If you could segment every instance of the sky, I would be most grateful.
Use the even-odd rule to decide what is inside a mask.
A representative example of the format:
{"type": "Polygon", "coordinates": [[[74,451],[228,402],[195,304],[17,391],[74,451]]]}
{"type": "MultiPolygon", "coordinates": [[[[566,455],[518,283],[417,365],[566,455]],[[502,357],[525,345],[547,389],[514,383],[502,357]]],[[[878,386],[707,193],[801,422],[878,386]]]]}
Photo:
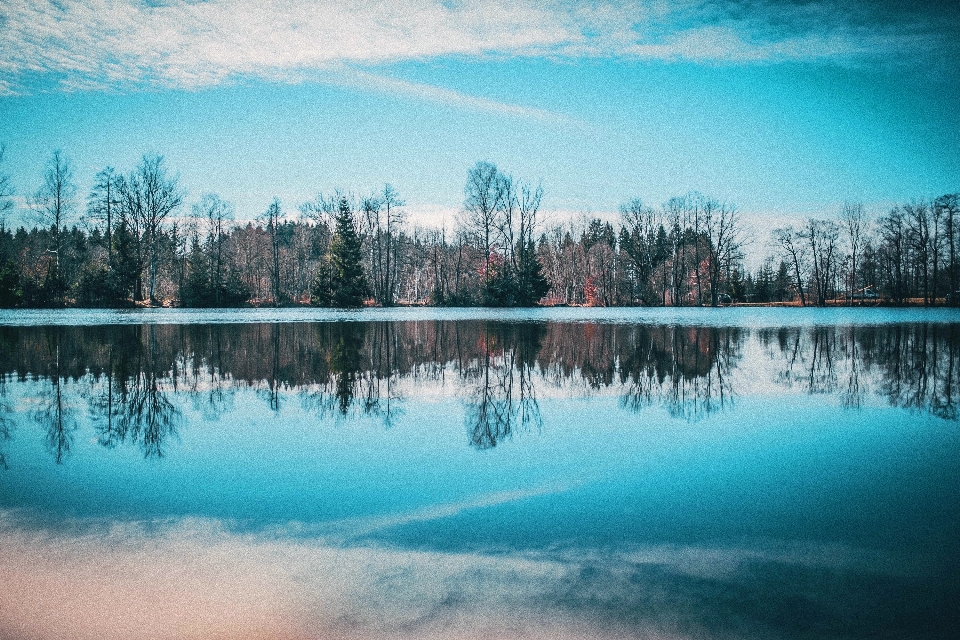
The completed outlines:
{"type": "Polygon", "coordinates": [[[532,0],[310,2],[306,0],[1,0],[0,5],[0,141],[7,149],[0,171],[10,176],[21,220],[29,220],[29,202],[54,151],[60,148],[75,168],[78,216],[96,172],[108,165],[127,174],[145,153],[160,153],[187,193],[183,214],[207,192],[233,202],[238,220],[256,218],[278,196],[286,212],[295,216],[299,204],[336,189],[364,195],[391,183],[416,222],[451,225],[463,203],[467,170],[481,159],[544,190],[543,210],[552,223],[584,215],[614,216],[621,203],[636,197],[651,207],[694,190],[736,206],[750,224],[768,226],[808,216],[836,216],[845,201],[863,202],[869,214],[881,215],[898,203],[960,191],[960,8],[954,3],[757,0],[579,2],[532,0]]]}

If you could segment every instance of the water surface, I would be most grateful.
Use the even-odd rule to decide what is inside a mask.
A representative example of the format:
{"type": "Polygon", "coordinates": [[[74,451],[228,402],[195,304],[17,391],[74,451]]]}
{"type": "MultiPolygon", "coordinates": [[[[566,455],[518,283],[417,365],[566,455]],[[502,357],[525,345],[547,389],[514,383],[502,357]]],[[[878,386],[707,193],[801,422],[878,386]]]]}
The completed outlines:
{"type": "Polygon", "coordinates": [[[948,310],[542,310],[509,312],[406,309],[339,313],[308,310],[0,314],[0,637],[203,637],[322,638],[523,637],[768,638],[950,637],[960,599],[960,465],[956,397],[960,374],[960,317],[948,310]]]}

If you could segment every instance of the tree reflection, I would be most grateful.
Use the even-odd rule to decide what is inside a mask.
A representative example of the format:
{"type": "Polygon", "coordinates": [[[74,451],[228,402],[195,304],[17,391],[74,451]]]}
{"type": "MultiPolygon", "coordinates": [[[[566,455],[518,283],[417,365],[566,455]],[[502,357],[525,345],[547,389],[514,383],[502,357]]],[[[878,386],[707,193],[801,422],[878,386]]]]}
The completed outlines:
{"type": "Polygon", "coordinates": [[[65,381],[61,369],[61,330],[55,326],[45,330],[46,348],[41,357],[46,356],[45,368],[49,373],[49,390],[41,394],[39,405],[33,416],[45,431],[45,440],[47,448],[57,464],[61,464],[69,454],[73,444],[74,432],[77,428],[75,409],[66,396],[64,388],[65,381]]]}
{"type": "MultiPolygon", "coordinates": [[[[13,419],[14,411],[12,404],[8,399],[7,378],[7,374],[0,374],[0,446],[12,438],[14,423],[13,419]]],[[[0,469],[5,470],[9,468],[4,450],[0,448],[0,469]]]]}
{"type": "Polygon", "coordinates": [[[403,398],[396,386],[396,378],[400,376],[405,356],[402,340],[393,322],[340,322],[316,324],[316,363],[312,378],[314,382],[303,395],[302,406],[316,413],[322,419],[332,415],[341,420],[355,412],[359,415],[378,418],[389,428],[403,413],[403,398]]]}
{"type": "MultiPolygon", "coordinates": [[[[879,398],[890,405],[957,421],[956,391],[960,369],[960,332],[955,324],[930,323],[797,327],[754,330],[730,327],[584,323],[516,323],[469,320],[456,322],[437,321],[87,327],[0,327],[0,444],[11,439],[20,402],[6,399],[29,393],[30,415],[42,426],[46,445],[56,463],[69,457],[77,430],[88,419],[101,446],[134,445],[148,458],[164,456],[170,437],[176,437],[185,419],[175,395],[182,393],[203,421],[217,420],[235,411],[235,397],[244,388],[257,395],[276,415],[286,411],[284,398],[299,397],[300,406],[324,421],[373,417],[389,428],[404,418],[404,390],[412,387],[461,396],[470,447],[489,450],[520,432],[542,428],[541,397],[617,395],[621,409],[640,415],[650,407],[662,408],[675,419],[696,422],[732,405],[742,386],[758,383],[836,398],[838,405],[854,411],[879,398]],[[752,353],[766,353],[771,362],[743,357],[748,343],[752,353]],[[86,400],[87,417],[77,408],[86,400]]],[[[7,456],[0,450],[0,466],[7,465],[7,456]]]]}
{"type": "Polygon", "coordinates": [[[108,346],[107,366],[99,378],[99,391],[92,394],[89,403],[92,420],[102,446],[112,448],[124,442],[130,442],[139,446],[146,458],[163,456],[163,443],[170,437],[176,436],[182,413],[168,397],[164,387],[173,381],[172,370],[160,365],[155,327],[149,326],[144,333],[143,327],[124,327],[127,339],[108,346]]]}
{"type": "Polygon", "coordinates": [[[778,329],[775,341],[769,331],[760,331],[760,338],[764,343],[777,346],[770,356],[783,363],[776,382],[791,387],[798,386],[810,394],[839,394],[842,406],[856,410],[861,408],[871,389],[892,406],[925,412],[947,420],[957,420],[956,394],[960,345],[960,336],[953,325],[917,323],[884,325],[868,327],[827,327],[778,329]]]}
{"type": "Polygon", "coordinates": [[[174,363],[174,387],[176,387],[177,369],[181,369],[188,375],[193,408],[201,414],[205,421],[216,422],[225,414],[233,410],[235,391],[225,366],[225,343],[224,334],[227,329],[225,325],[211,325],[205,328],[206,346],[202,352],[209,354],[204,358],[174,363]]]}
{"type": "Polygon", "coordinates": [[[543,425],[533,382],[535,363],[545,331],[544,325],[489,323],[483,325],[479,339],[480,352],[476,367],[469,373],[474,381],[472,393],[468,396],[465,413],[471,445],[479,449],[491,449],[519,429],[528,429],[531,425],[539,429],[543,425]]]}
{"type": "Polygon", "coordinates": [[[728,328],[659,326],[649,327],[630,327],[620,342],[621,380],[627,390],[621,398],[621,406],[636,413],[649,406],[656,405],[665,407],[671,416],[689,421],[697,421],[730,405],[734,397],[730,372],[736,367],[743,338],[741,330],[728,328]]]}

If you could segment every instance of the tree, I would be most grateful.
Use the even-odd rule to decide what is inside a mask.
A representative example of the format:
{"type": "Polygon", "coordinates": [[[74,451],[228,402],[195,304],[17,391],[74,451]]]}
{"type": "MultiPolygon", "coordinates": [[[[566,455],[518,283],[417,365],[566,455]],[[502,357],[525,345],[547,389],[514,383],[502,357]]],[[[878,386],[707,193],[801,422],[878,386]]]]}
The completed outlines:
{"type": "Polygon", "coordinates": [[[348,199],[343,195],[339,202],[339,206],[335,221],[335,229],[329,252],[330,306],[341,308],[360,307],[370,291],[362,264],[363,256],[361,242],[354,223],[353,212],[348,199]]]}
{"type": "Polygon", "coordinates": [[[481,272],[485,281],[493,275],[489,268],[491,256],[499,223],[498,215],[502,207],[504,180],[495,164],[481,160],[469,171],[465,188],[464,215],[463,224],[477,239],[479,248],[482,253],[484,263],[481,272]]]}
{"type": "Polygon", "coordinates": [[[907,296],[906,285],[906,261],[909,249],[907,227],[904,211],[899,207],[894,207],[889,214],[879,220],[879,224],[884,265],[884,270],[888,283],[888,289],[895,302],[902,303],[907,296]]]}
{"type": "Polygon", "coordinates": [[[95,183],[88,196],[87,211],[88,216],[92,219],[102,221],[104,225],[104,235],[109,261],[112,255],[112,237],[114,218],[122,201],[120,197],[120,177],[115,172],[113,167],[107,166],[95,175],[95,183]]]}
{"type": "Polygon", "coordinates": [[[51,256],[42,288],[46,302],[62,307],[68,286],[64,280],[60,268],[61,253],[63,248],[63,233],[65,226],[73,211],[76,187],[73,181],[73,166],[60,150],[56,150],[47,165],[44,175],[44,180],[33,199],[34,209],[41,225],[49,230],[51,240],[46,252],[51,256]]]}
{"type": "Polygon", "coordinates": [[[542,186],[538,185],[534,190],[527,185],[520,184],[517,205],[519,226],[515,248],[513,254],[517,285],[516,305],[521,306],[532,306],[538,303],[546,294],[551,289],[538,259],[534,240],[537,227],[537,217],[543,193],[542,186]]]}
{"type": "Polygon", "coordinates": [[[856,278],[857,274],[858,258],[861,257],[864,244],[867,224],[862,203],[846,203],[842,209],[841,217],[847,236],[850,252],[850,266],[849,283],[850,303],[852,304],[853,298],[857,288],[856,278]]]}
{"type": "Polygon", "coordinates": [[[401,207],[405,204],[391,185],[385,184],[381,192],[364,199],[362,205],[370,250],[370,267],[372,295],[381,306],[391,306],[396,302],[400,281],[401,262],[400,258],[401,248],[402,226],[405,220],[401,207]]]}
{"type": "Polygon", "coordinates": [[[775,243],[778,247],[784,260],[792,266],[794,277],[794,285],[800,298],[801,306],[805,306],[806,302],[804,291],[804,281],[806,277],[807,261],[806,243],[802,239],[801,233],[794,230],[792,226],[775,229],[773,233],[775,243]]]}
{"type": "Polygon", "coordinates": [[[957,235],[960,230],[960,194],[955,193],[941,196],[934,201],[934,208],[938,210],[938,214],[944,221],[948,254],[947,263],[949,290],[954,295],[960,285],[960,273],[958,273],[958,267],[956,255],[956,245],[957,235]]]}
{"type": "Polygon", "coordinates": [[[720,204],[710,199],[704,199],[703,204],[704,229],[709,242],[708,268],[711,290],[711,305],[716,307],[719,299],[721,278],[730,274],[734,263],[742,259],[741,251],[742,247],[741,231],[738,213],[735,207],[725,204],[720,204]]]}
{"type": "Polygon", "coordinates": [[[904,205],[903,209],[906,219],[908,235],[908,242],[914,262],[914,269],[921,283],[921,291],[925,306],[930,304],[930,266],[934,237],[931,231],[930,208],[924,200],[904,205]]]}
{"type": "Polygon", "coordinates": [[[2,171],[2,166],[5,158],[6,150],[5,145],[0,144],[0,230],[5,229],[5,222],[7,214],[13,209],[14,205],[12,198],[14,194],[14,190],[8,175],[2,171]]]}
{"type": "Polygon", "coordinates": [[[273,295],[274,305],[279,307],[281,300],[280,263],[280,250],[279,227],[280,221],[284,215],[281,210],[279,199],[275,197],[265,213],[261,216],[267,221],[267,230],[270,237],[271,245],[271,287],[273,295]]]}
{"type": "Polygon", "coordinates": [[[644,206],[640,199],[634,198],[620,207],[623,224],[620,236],[620,251],[626,254],[627,268],[630,287],[629,299],[631,303],[638,302],[649,304],[654,304],[658,301],[651,286],[655,268],[660,260],[657,248],[657,232],[662,229],[662,219],[658,212],[652,208],[644,206]]]}
{"type": "Polygon", "coordinates": [[[7,231],[5,223],[7,214],[14,208],[12,198],[14,191],[8,175],[2,171],[2,166],[6,150],[4,145],[0,145],[0,308],[12,307],[19,303],[20,299],[19,291],[19,270],[8,250],[8,240],[12,240],[12,235],[7,231]]]}
{"type": "Polygon", "coordinates": [[[804,239],[809,244],[811,261],[813,268],[813,277],[819,306],[825,306],[827,296],[831,288],[837,264],[837,241],[839,237],[839,227],[834,221],[810,218],[802,234],[804,239]]]}
{"type": "Polygon", "coordinates": [[[246,302],[249,298],[250,292],[240,279],[239,274],[231,267],[228,252],[226,248],[229,231],[228,226],[233,219],[233,208],[231,204],[222,200],[215,194],[207,194],[193,208],[193,214],[205,228],[205,237],[202,241],[195,235],[191,252],[190,270],[180,294],[181,301],[187,306],[208,307],[234,306],[246,302]]]}
{"type": "Polygon", "coordinates": [[[140,163],[123,184],[125,195],[124,202],[129,212],[138,222],[149,253],[149,299],[151,303],[156,302],[156,281],[159,267],[161,236],[163,225],[168,216],[182,204],[183,196],[178,177],[169,177],[162,156],[155,154],[143,156],[140,163]]]}

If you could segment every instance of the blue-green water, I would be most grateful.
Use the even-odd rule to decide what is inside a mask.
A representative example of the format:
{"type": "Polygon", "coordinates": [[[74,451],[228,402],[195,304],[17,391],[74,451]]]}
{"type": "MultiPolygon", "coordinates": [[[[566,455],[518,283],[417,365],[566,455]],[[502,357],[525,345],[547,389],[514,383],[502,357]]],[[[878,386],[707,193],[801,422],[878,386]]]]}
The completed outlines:
{"type": "Polygon", "coordinates": [[[304,310],[3,313],[0,323],[0,637],[379,637],[919,638],[952,637],[960,600],[960,437],[956,399],[960,382],[960,315],[952,311],[846,309],[454,311],[408,309],[343,313],[304,310]]]}

